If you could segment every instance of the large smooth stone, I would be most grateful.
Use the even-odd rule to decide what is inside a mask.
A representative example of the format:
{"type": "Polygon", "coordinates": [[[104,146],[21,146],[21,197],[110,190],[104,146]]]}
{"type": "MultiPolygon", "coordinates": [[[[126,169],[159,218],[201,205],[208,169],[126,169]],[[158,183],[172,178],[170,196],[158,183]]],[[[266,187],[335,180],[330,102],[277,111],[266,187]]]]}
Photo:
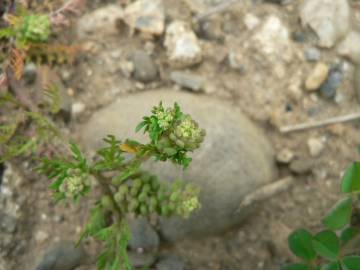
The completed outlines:
{"type": "Polygon", "coordinates": [[[212,98],[177,91],[159,90],[122,97],[109,106],[95,113],[89,121],[82,128],[82,143],[90,150],[96,150],[101,144],[101,138],[108,134],[113,134],[122,139],[130,137],[144,141],[142,134],[135,134],[134,129],[144,115],[149,115],[151,108],[162,100],[167,106],[171,106],[175,101],[179,103],[184,112],[191,114],[201,127],[206,129],[207,135],[201,148],[193,153],[193,160],[189,168],[185,171],[169,162],[150,164],[161,178],[171,180],[179,178],[193,182],[201,187],[200,201],[203,207],[186,220],[176,217],[160,219],[160,233],[166,240],[173,241],[188,236],[195,236],[206,235],[220,232],[240,223],[248,211],[242,211],[235,213],[240,203],[245,196],[271,181],[276,175],[272,148],[261,130],[254,125],[239,109],[231,105],[212,98]]]}

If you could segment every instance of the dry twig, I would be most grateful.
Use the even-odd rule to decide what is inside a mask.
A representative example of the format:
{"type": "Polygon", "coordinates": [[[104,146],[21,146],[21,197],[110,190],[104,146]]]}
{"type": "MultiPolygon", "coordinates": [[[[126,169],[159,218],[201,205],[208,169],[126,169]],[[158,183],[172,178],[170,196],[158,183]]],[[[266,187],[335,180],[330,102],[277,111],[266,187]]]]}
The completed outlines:
{"type": "Polygon", "coordinates": [[[353,113],[346,115],[335,117],[330,118],[314,122],[304,123],[293,125],[288,126],[280,127],[280,132],[283,133],[288,133],[290,132],[304,130],[319,127],[325,126],[327,125],[339,123],[351,121],[355,120],[360,119],[360,112],[355,112],[357,113],[353,113]]]}
{"type": "Polygon", "coordinates": [[[208,17],[218,13],[224,12],[227,9],[232,5],[237,3],[240,0],[229,0],[227,1],[221,2],[221,3],[215,6],[210,8],[204,12],[199,14],[198,15],[194,17],[194,22],[198,22],[203,20],[208,17]]]}
{"type": "Polygon", "coordinates": [[[288,190],[294,180],[293,177],[289,176],[289,177],[284,178],[272,183],[266,185],[260,188],[246,196],[242,201],[239,207],[235,213],[238,213],[242,211],[251,205],[265,200],[269,198],[278,193],[288,190]]]}

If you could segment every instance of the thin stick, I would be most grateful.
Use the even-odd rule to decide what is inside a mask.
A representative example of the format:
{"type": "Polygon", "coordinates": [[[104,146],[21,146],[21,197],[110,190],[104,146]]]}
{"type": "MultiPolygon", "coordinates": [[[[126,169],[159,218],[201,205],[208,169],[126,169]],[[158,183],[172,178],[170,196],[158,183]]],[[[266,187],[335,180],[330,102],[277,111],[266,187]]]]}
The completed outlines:
{"type": "Polygon", "coordinates": [[[198,15],[194,17],[194,22],[198,22],[208,17],[217,13],[220,13],[224,11],[233,4],[234,4],[240,1],[238,0],[227,0],[229,1],[222,2],[219,4],[215,6],[210,8],[204,12],[199,14],[198,15]]]}
{"type": "Polygon", "coordinates": [[[313,128],[320,127],[327,125],[345,122],[351,121],[355,120],[360,119],[360,112],[350,114],[336,117],[334,117],[314,122],[309,123],[305,123],[294,125],[281,127],[280,130],[281,133],[287,133],[295,131],[304,130],[313,128]]]}
{"type": "Polygon", "coordinates": [[[235,214],[240,212],[246,208],[250,205],[263,201],[269,198],[278,193],[285,191],[290,187],[294,180],[293,177],[289,176],[272,183],[266,185],[256,190],[255,192],[251,193],[244,198],[241,203],[235,214]]]}

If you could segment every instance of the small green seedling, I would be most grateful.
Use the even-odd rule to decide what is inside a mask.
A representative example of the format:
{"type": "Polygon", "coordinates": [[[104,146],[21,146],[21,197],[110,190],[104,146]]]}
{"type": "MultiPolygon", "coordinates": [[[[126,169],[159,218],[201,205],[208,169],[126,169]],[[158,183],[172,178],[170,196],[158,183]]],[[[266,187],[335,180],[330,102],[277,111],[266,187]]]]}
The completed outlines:
{"type": "Polygon", "coordinates": [[[90,236],[105,243],[97,261],[98,269],[132,269],[127,257],[126,250],[129,236],[126,216],[148,216],[154,214],[167,217],[176,215],[186,218],[195,210],[200,207],[198,196],[199,191],[197,187],[179,180],[173,181],[172,183],[160,181],[156,176],[142,169],[141,165],[151,157],[158,161],[170,161],[185,168],[189,166],[191,159],[187,154],[200,147],[205,135],[205,131],[199,127],[190,115],[184,114],[176,103],[172,108],[165,109],[161,103],[154,107],[150,116],[144,117],[142,122],[136,127],[136,131],[142,130],[149,135],[150,141],[145,144],[132,140],[119,141],[111,135],[104,139],[106,146],[98,150],[93,162],[86,158],[77,145],[71,144],[71,158],[65,158],[43,159],[41,166],[37,169],[53,181],[50,187],[54,192],[55,201],[60,201],[69,199],[76,202],[85,197],[89,197],[94,188],[93,180],[97,180],[103,191],[92,208],[89,221],[84,230],[80,240],[90,236]]]}

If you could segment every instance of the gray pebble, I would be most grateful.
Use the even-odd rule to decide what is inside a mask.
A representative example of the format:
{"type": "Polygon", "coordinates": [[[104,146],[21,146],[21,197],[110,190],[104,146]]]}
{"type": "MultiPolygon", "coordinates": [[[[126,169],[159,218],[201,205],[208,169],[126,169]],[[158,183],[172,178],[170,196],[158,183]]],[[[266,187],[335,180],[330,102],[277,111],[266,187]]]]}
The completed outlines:
{"type": "Polygon", "coordinates": [[[86,252],[81,246],[76,248],[73,242],[64,241],[57,244],[48,250],[44,255],[41,261],[36,268],[36,270],[72,270],[79,266],[84,262],[86,257],[86,252]]]}
{"type": "Polygon", "coordinates": [[[321,56],[321,53],[319,49],[312,47],[311,48],[307,48],[305,51],[305,57],[307,61],[314,62],[319,60],[321,56]]]}
{"type": "Polygon", "coordinates": [[[334,70],[335,71],[331,71],[328,77],[325,82],[321,85],[320,90],[320,92],[323,97],[331,99],[335,97],[337,88],[340,86],[342,81],[343,77],[342,73],[340,71],[334,70]]]}
{"type": "Polygon", "coordinates": [[[198,91],[202,89],[204,83],[202,77],[199,76],[191,73],[179,71],[173,71],[170,76],[172,81],[179,85],[183,87],[194,91],[198,91]]]}
{"type": "Polygon", "coordinates": [[[128,255],[129,261],[132,267],[148,267],[152,265],[155,262],[156,258],[154,254],[144,253],[128,252],[128,255]]]}
{"type": "Polygon", "coordinates": [[[145,83],[153,81],[157,76],[157,68],[155,63],[147,53],[139,50],[134,52],[131,58],[132,61],[134,65],[134,77],[135,79],[145,83]]]}
{"type": "Polygon", "coordinates": [[[5,165],[2,163],[0,163],[0,189],[1,187],[2,181],[5,169],[5,165]]]}
{"type": "Polygon", "coordinates": [[[184,270],[185,268],[185,264],[183,260],[179,257],[177,256],[171,255],[163,258],[158,262],[156,266],[156,270],[184,270]]]}
{"type": "Polygon", "coordinates": [[[297,31],[292,33],[292,38],[295,42],[302,43],[306,42],[306,34],[303,32],[297,31]]]}
{"type": "Polygon", "coordinates": [[[360,102],[360,65],[356,65],[358,66],[355,66],[354,75],[354,89],[357,96],[358,101],[360,102]]]}
{"type": "Polygon", "coordinates": [[[302,159],[297,159],[291,162],[290,166],[290,170],[295,173],[300,174],[304,174],[309,173],[314,165],[314,161],[313,159],[301,158],[302,159]]]}
{"type": "Polygon", "coordinates": [[[14,233],[16,229],[17,223],[17,219],[14,217],[4,213],[0,213],[0,227],[2,232],[10,233],[14,233]]]}
{"type": "Polygon", "coordinates": [[[141,248],[145,250],[156,249],[158,248],[160,242],[159,237],[155,230],[153,228],[149,223],[147,219],[143,217],[141,217],[134,220],[130,221],[130,226],[131,236],[130,240],[128,244],[131,249],[136,250],[140,248],[141,248]]]}

